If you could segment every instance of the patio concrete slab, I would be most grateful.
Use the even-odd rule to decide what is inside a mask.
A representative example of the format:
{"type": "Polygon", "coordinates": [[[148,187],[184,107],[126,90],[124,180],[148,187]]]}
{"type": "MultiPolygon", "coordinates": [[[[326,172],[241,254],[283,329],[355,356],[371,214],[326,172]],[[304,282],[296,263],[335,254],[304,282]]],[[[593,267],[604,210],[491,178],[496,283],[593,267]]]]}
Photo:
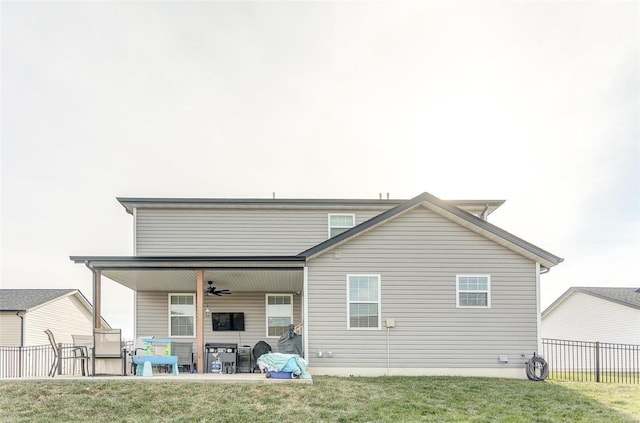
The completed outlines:
{"type": "Polygon", "coordinates": [[[124,383],[167,382],[169,381],[178,383],[183,382],[222,383],[294,383],[313,384],[313,379],[279,379],[267,378],[264,374],[256,373],[216,374],[197,374],[181,373],[175,376],[169,373],[159,373],[152,376],[135,376],[131,375],[123,376],[118,376],[102,375],[91,377],[76,375],[60,375],[53,378],[48,377],[30,378],[2,379],[0,382],[5,381],[32,381],[36,380],[43,381],[83,381],[87,382],[96,381],[120,381],[124,383]]]}

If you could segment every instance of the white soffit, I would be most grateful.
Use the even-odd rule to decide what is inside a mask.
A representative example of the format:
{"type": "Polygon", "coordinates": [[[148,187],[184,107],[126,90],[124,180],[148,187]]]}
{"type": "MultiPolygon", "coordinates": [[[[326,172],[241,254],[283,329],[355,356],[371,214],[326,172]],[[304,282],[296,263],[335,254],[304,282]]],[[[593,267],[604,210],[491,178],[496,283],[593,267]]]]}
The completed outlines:
{"type": "MultiPolygon", "coordinates": [[[[207,281],[211,280],[217,289],[228,289],[234,292],[294,292],[302,290],[303,270],[299,268],[290,270],[276,269],[261,269],[257,270],[245,269],[233,269],[205,270],[204,288],[208,286],[207,281]]],[[[125,270],[103,270],[102,275],[133,290],[142,291],[163,291],[192,292],[196,290],[197,282],[197,271],[188,269],[183,270],[167,269],[127,269],[125,270]]]]}

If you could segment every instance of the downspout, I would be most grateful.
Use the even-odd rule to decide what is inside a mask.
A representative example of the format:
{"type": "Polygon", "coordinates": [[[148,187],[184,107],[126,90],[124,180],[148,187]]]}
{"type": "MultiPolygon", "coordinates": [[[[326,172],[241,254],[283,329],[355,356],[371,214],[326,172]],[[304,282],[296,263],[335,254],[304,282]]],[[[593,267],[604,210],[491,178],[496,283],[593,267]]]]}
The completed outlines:
{"type": "Polygon", "coordinates": [[[22,377],[22,350],[24,346],[24,331],[25,333],[24,321],[25,311],[19,311],[15,314],[21,319],[20,342],[19,348],[20,350],[18,356],[18,377],[22,377]]]}
{"type": "Polygon", "coordinates": [[[387,331],[386,337],[387,349],[387,361],[386,376],[389,376],[390,364],[390,327],[388,326],[386,327],[387,331]]]}
{"type": "Polygon", "coordinates": [[[485,204],[485,208],[483,210],[480,215],[480,218],[485,221],[487,221],[488,212],[488,208],[489,208],[488,204],[485,204]]]}
{"type": "MultiPolygon", "coordinates": [[[[134,207],[132,212],[133,220],[133,256],[137,256],[137,209],[138,208],[134,207]]],[[[134,292],[133,301],[133,328],[134,340],[138,338],[137,329],[137,288],[134,292]]]]}
{"type": "Polygon", "coordinates": [[[137,208],[134,207],[133,210],[132,214],[133,218],[133,256],[137,256],[137,235],[136,237],[137,231],[137,208]]]}
{"type": "Polygon", "coordinates": [[[310,359],[309,354],[308,329],[309,324],[308,313],[308,268],[305,263],[303,270],[303,343],[304,357],[308,363],[310,359]]]}
{"type": "Polygon", "coordinates": [[[540,263],[536,262],[536,316],[536,321],[537,329],[536,327],[537,341],[537,350],[539,355],[542,355],[542,347],[541,324],[541,305],[540,284],[540,280],[541,268],[540,263]]]}
{"type": "MultiPolygon", "coordinates": [[[[135,258],[138,254],[138,238],[136,235],[138,232],[138,208],[134,206],[132,214],[133,218],[133,255],[135,258]]],[[[138,290],[136,289],[133,293],[133,339],[138,339],[138,290]]]]}
{"type": "Polygon", "coordinates": [[[20,342],[19,346],[24,348],[24,331],[25,333],[24,321],[25,311],[18,311],[15,315],[21,319],[20,332],[20,342]]]}

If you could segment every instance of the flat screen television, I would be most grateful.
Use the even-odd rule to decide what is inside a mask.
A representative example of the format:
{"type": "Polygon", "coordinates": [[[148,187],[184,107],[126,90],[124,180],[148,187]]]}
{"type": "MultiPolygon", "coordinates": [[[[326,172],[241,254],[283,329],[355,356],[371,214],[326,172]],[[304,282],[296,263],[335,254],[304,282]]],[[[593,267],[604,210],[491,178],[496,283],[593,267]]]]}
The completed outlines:
{"type": "Polygon", "coordinates": [[[213,331],[245,331],[244,320],[244,312],[231,313],[233,312],[213,312],[212,315],[212,327],[213,331]]]}

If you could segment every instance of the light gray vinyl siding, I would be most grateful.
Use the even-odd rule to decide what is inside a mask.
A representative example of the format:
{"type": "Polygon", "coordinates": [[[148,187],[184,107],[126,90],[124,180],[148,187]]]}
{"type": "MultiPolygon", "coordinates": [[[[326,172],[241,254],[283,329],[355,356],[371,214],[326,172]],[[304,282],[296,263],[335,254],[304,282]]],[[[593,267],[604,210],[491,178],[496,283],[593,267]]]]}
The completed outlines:
{"type": "Polygon", "coordinates": [[[419,207],[338,247],[339,255],[331,251],[311,260],[309,264],[309,360],[311,366],[384,368],[387,364],[387,331],[384,327],[384,318],[396,318],[396,327],[389,330],[390,368],[454,368],[521,367],[525,360],[520,354],[531,355],[537,347],[536,264],[529,260],[424,208],[419,207]],[[347,330],[346,274],[375,274],[381,277],[381,313],[384,328],[378,330],[347,330]],[[456,274],[486,274],[491,276],[491,309],[456,308],[456,274]],[[317,358],[317,351],[333,351],[333,358],[317,358]],[[510,363],[506,365],[498,363],[499,354],[509,355],[510,363]]]}
{"type": "Polygon", "coordinates": [[[48,345],[49,341],[43,330],[50,329],[54,334],[57,343],[73,343],[71,334],[90,335],[93,333],[92,326],[92,313],[84,304],[77,294],[62,297],[44,305],[27,312],[25,318],[25,346],[38,345],[48,345]]]}
{"type": "MultiPolygon", "coordinates": [[[[278,338],[266,338],[266,300],[264,292],[237,292],[224,297],[210,296],[205,296],[204,303],[212,312],[245,312],[245,331],[213,331],[211,317],[204,316],[204,335],[205,343],[211,342],[224,343],[236,343],[240,346],[245,345],[254,346],[260,339],[271,345],[273,350],[277,352],[277,344],[278,338]]],[[[169,334],[168,292],[144,291],[138,291],[137,296],[136,337],[149,336],[167,338],[169,334]]],[[[293,302],[294,323],[302,322],[301,296],[293,295],[293,302]]],[[[180,342],[196,342],[196,338],[182,338],[174,338],[180,342]]]]}
{"type": "Polygon", "coordinates": [[[13,347],[21,346],[21,318],[17,316],[15,312],[8,313],[0,313],[0,346],[13,347]]]}
{"type": "Polygon", "coordinates": [[[138,209],[136,219],[136,251],[138,256],[188,255],[222,255],[226,256],[243,255],[294,255],[328,239],[328,213],[355,213],[356,224],[360,224],[385,210],[386,208],[361,210],[335,208],[322,210],[282,209],[138,209]]]}

